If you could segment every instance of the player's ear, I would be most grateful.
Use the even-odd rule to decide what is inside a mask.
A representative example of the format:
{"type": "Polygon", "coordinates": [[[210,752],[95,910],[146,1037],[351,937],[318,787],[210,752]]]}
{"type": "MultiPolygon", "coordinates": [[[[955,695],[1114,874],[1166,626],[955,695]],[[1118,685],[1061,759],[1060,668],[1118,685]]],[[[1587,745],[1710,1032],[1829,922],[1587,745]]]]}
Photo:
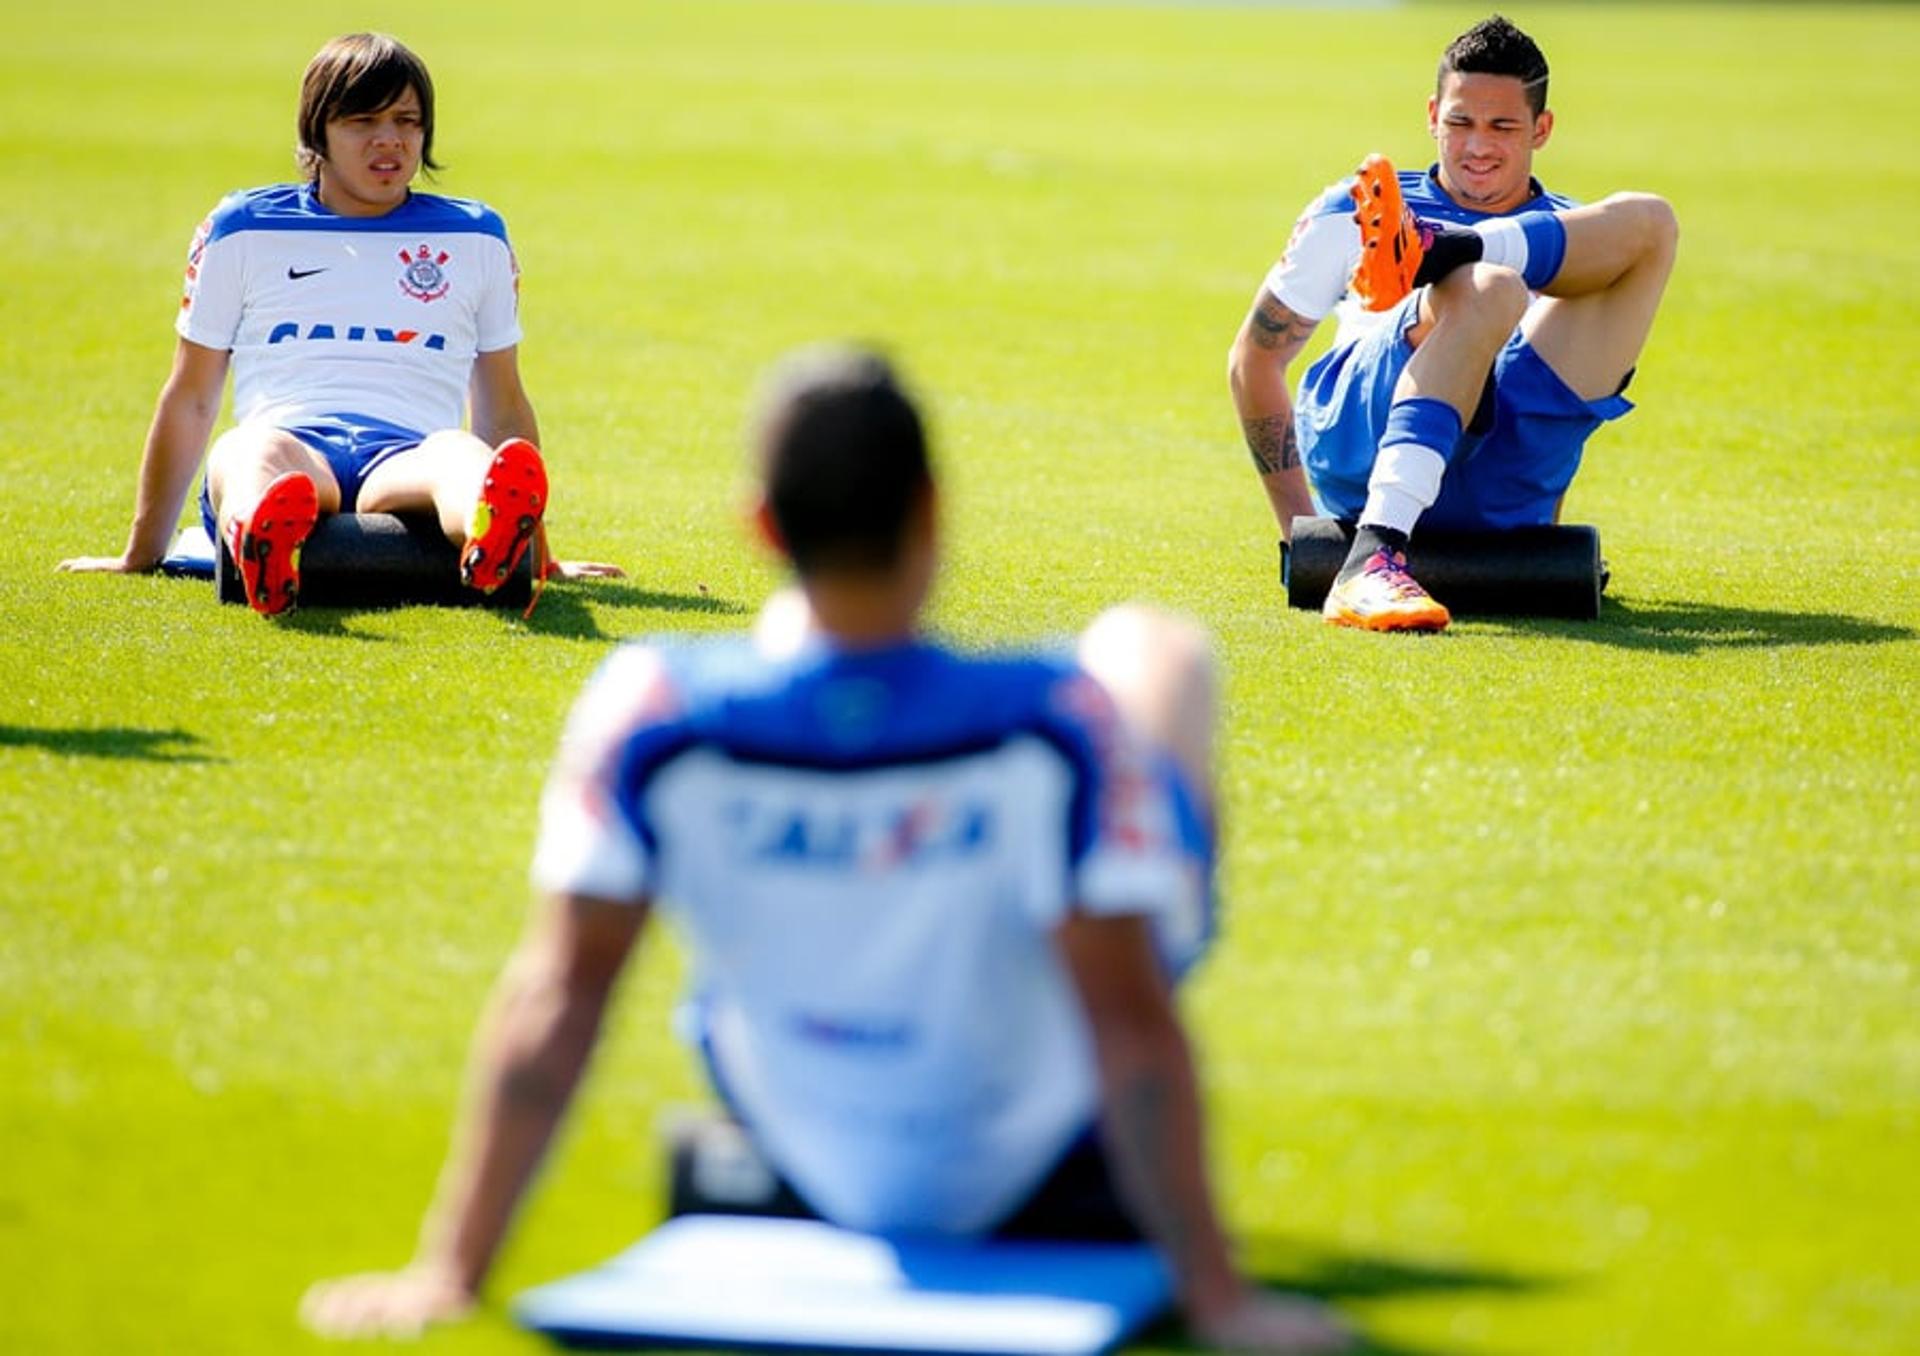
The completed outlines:
{"type": "Polygon", "coordinates": [[[1427,116],[1429,135],[1437,139],[1439,130],[1438,123],[1438,112],[1439,104],[1437,94],[1429,95],[1427,102],[1427,116]]]}
{"type": "Polygon", "coordinates": [[[908,530],[911,535],[937,545],[939,534],[939,500],[937,491],[932,481],[928,480],[921,487],[916,494],[908,522],[908,530]]]}
{"type": "Polygon", "coordinates": [[[1545,145],[1550,136],[1554,126],[1554,115],[1551,109],[1544,109],[1535,119],[1532,140],[1532,148],[1538,150],[1545,145]]]}
{"type": "Polygon", "coordinates": [[[764,496],[755,496],[748,508],[748,517],[754,535],[768,548],[784,558],[789,554],[785,542],[770,504],[764,496]]]}

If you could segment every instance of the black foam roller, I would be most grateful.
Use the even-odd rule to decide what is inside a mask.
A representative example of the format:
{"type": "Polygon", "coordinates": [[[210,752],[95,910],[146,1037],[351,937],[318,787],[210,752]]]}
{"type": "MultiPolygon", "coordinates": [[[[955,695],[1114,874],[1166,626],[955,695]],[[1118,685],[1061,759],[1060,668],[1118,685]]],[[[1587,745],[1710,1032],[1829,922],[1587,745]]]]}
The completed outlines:
{"type": "MultiPolygon", "coordinates": [[[[1529,615],[1591,620],[1599,616],[1604,577],[1598,529],[1580,525],[1551,525],[1482,532],[1415,532],[1407,546],[1408,569],[1433,597],[1457,615],[1529,615]]],[[[1331,518],[1295,517],[1283,581],[1291,607],[1319,609],[1350,549],[1355,525],[1331,518]]]]}
{"type": "MultiPolygon", "coordinates": [[[[322,516],[301,549],[300,605],[359,608],[417,604],[456,606],[477,605],[524,608],[532,596],[533,550],[527,551],[506,582],[489,595],[460,584],[457,552],[432,515],[367,513],[322,516]]],[[[244,588],[224,543],[220,544],[215,586],[221,602],[245,603],[244,588]]]]}

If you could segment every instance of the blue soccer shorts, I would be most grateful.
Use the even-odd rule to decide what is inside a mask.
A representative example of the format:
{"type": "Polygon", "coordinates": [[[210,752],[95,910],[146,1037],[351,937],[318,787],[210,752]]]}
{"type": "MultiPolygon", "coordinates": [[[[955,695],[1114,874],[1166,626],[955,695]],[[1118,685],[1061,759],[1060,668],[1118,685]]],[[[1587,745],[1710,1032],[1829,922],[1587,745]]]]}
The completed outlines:
{"type": "MultiPolygon", "coordinates": [[[[358,496],[367,477],[379,466],[419,446],[427,434],[367,416],[342,412],[296,424],[275,426],[291,434],[325,459],[339,487],[341,496],[340,513],[356,512],[358,496]]],[[[198,506],[209,537],[219,539],[207,481],[203,476],[198,506]]]]}
{"type": "MultiPolygon", "coordinates": [[[[1420,518],[1423,525],[1449,530],[1487,530],[1552,523],[1593,431],[1633,409],[1620,392],[1594,402],[1581,399],[1516,330],[1497,357],[1492,370],[1492,400],[1477,410],[1449,460],[1437,502],[1420,518]]],[[[1419,317],[1418,289],[1394,309],[1377,329],[1319,359],[1305,375],[1296,408],[1296,428],[1303,460],[1320,512],[1350,521],[1359,517],[1396,384],[1414,351],[1406,336],[1419,317]]]]}

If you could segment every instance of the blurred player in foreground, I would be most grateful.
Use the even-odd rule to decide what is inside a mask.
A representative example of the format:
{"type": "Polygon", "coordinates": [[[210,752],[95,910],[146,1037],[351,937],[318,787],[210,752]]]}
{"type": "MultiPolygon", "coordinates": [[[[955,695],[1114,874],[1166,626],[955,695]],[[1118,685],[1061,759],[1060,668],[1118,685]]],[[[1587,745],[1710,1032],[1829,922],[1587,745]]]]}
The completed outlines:
{"type": "Polygon", "coordinates": [[[464,1107],[413,1262],[402,1271],[317,1285],[301,1306],[307,1324],[330,1336],[406,1332],[468,1310],[596,1042],[611,991],[657,902],[683,930],[700,980],[693,1005],[713,1084],[799,1209],[854,1229],[961,1236],[1147,1237],[1164,1251],[1195,1334],[1235,1349],[1306,1352],[1343,1350],[1346,1334],[1321,1306],[1259,1291],[1235,1270],[1209,1188],[1194,1064],[1171,996],[1175,977],[1203,951],[1211,930],[1213,669],[1207,638],[1188,622],[1136,607],[1103,613],[1080,639],[1077,658],[960,655],[922,637],[920,615],[938,568],[937,504],[920,417],[882,360],[831,349],[791,359],[774,384],[759,427],[760,528],[798,575],[753,637],[626,646],[609,658],[575,706],[545,798],[533,876],[544,897],[478,1034],[464,1107]]]}

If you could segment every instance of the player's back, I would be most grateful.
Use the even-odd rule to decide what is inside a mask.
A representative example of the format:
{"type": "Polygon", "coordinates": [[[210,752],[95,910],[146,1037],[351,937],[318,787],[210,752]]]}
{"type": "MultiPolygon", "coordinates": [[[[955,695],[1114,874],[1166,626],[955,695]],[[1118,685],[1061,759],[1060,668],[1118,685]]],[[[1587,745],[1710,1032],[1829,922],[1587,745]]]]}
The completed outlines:
{"type": "Polygon", "coordinates": [[[789,1178],[822,1213],[858,1227],[968,1231],[988,1226],[1030,1188],[1093,1115],[1094,1090],[1080,1014],[1049,937],[1071,904],[1145,909],[1178,893],[1167,814],[1129,759],[1105,694],[1069,664],[1038,658],[972,658],[919,643],[870,653],[818,650],[776,663],[743,642],[628,650],[609,662],[581,709],[599,730],[618,729],[594,761],[649,894],[682,924],[695,952],[697,1026],[718,1083],[789,1178]],[[1114,820],[1115,782],[1126,782],[1128,823],[1114,820]]]}

